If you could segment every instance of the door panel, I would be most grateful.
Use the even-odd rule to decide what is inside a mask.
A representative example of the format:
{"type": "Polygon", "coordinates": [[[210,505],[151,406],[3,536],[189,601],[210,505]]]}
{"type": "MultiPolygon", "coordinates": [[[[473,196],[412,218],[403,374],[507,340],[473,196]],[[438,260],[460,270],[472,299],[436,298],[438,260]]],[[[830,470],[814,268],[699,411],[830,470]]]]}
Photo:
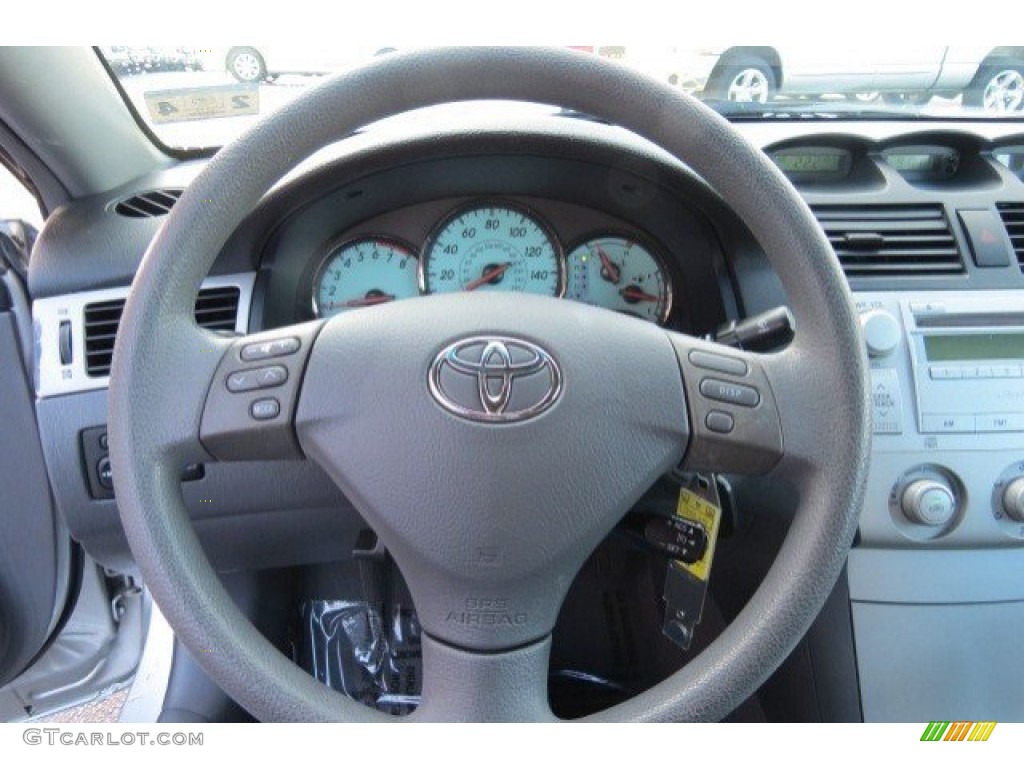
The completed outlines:
{"type": "Polygon", "coordinates": [[[777,48],[781,61],[783,80],[782,92],[795,95],[802,94],[816,95],[826,93],[843,93],[873,90],[875,78],[875,52],[862,46],[822,45],[791,45],[777,48]]]}
{"type": "MultiPolygon", "coordinates": [[[[71,584],[71,542],[54,508],[39,437],[34,406],[34,385],[30,374],[32,354],[31,312],[23,281],[36,229],[30,224],[15,219],[0,221],[0,687],[17,675],[40,653],[52,634],[65,605],[71,584]]],[[[0,211],[18,213],[37,222],[39,214],[35,201],[6,170],[0,167],[0,211]]]]}
{"type": "Polygon", "coordinates": [[[881,50],[875,58],[877,65],[878,90],[898,92],[920,90],[926,90],[934,85],[941,70],[947,48],[937,45],[907,43],[881,50]]]}
{"type": "Polygon", "coordinates": [[[0,462],[0,686],[20,673],[45,644],[63,607],[68,585],[68,557],[70,545],[59,525],[52,503],[35,419],[32,395],[23,361],[18,325],[24,320],[17,317],[12,294],[18,287],[10,285],[14,275],[7,271],[0,282],[0,462]]]}

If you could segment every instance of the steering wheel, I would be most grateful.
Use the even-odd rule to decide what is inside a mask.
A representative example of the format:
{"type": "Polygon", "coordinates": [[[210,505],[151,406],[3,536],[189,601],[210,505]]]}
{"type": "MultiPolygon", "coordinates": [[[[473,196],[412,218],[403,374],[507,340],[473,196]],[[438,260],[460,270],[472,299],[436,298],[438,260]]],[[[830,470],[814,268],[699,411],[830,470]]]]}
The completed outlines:
{"type": "Polygon", "coordinates": [[[619,66],[565,50],[468,48],[390,55],[312,88],[219,152],[179,200],[145,255],[126,304],[115,348],[109,395],[111,457],[123,526],[147,585],[176,634],[218,684],[259,720],[352,721],[389,719],[320,684],[275,649],[238,611],[203,553],[182,500],[178,470],[191,462],[306,457],[322,466],[390,550],[409,585],[424,632],[422,701],[412,720],[551,720],[546,681],[550,637],[562,599],[586,557],[657,478],[675,467],[779,476],[792,486],[798,508],[777,559],[752,599],[725,631],[688,665],[648,691],[594,716],[610,720],[711,720],[726,716],[782,662],[817,615],[845,563],[862,498],[869,448],[866,370],[851,298],[834,255],[805,204],[779,171],[723,119],[694,99],[619,66]],[[266,191],[301,159],[373,121],[424,106],[485,98],[554,104],[604,118],[656,143],[703,175],[758,238],[787,293],[796,323],[795,340],[780,353],[758,354],[729,349],[579,303],[511,293],[435,295],[235,339],[216,336],[196,326],[192,311],[198,289],[227,238],[266,191]],[[730,432],[710,429],[707,414],[727,410],[735,421],[730,432]]]}

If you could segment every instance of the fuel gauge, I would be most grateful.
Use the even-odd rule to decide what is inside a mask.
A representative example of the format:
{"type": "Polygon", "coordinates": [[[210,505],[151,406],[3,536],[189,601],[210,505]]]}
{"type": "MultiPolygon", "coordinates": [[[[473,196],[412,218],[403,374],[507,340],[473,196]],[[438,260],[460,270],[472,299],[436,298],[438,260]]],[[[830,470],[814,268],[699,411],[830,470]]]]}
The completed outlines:
{"type": "Polygon", "coordinates": [[[614,234],[592,236],[571,250],[567,257],[567,283],[566,298],[636,316],[663,325],[671,312],[672,288],[663,260],[650,249],[633,238],[614,234]]]}

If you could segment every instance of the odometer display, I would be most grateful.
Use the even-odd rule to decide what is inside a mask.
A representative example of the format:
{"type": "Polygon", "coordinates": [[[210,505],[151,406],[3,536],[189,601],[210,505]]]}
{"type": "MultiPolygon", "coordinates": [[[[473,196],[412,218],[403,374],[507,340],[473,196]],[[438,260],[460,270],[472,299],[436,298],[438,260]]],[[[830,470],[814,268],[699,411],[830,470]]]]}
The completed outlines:
{"type": "Polygon", "coordinates": [[[563,266],[558,246],[543,224],[531,213],[517,206],[504,203],[489,205],[475,204],[452,214],[439,226],[432,238],[420,266],[420,287],[424,293],[440,293],[464,291],[508,291],[560,296],[563,290],[563,266]]]}

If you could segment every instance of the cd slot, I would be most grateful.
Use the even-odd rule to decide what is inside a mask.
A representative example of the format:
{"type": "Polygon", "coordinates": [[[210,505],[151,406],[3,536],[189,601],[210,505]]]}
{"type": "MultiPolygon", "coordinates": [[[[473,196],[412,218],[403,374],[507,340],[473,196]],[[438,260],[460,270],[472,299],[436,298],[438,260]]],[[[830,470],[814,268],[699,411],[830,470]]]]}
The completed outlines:
{"type": "Polygon", "coordinates": [[[1024,326],[1024,313],[1018,312],[1008,313],[979,313],[915,315],[914,320],[918,328],[958,328],[999,327],[999,328],[1024,326]]]}

